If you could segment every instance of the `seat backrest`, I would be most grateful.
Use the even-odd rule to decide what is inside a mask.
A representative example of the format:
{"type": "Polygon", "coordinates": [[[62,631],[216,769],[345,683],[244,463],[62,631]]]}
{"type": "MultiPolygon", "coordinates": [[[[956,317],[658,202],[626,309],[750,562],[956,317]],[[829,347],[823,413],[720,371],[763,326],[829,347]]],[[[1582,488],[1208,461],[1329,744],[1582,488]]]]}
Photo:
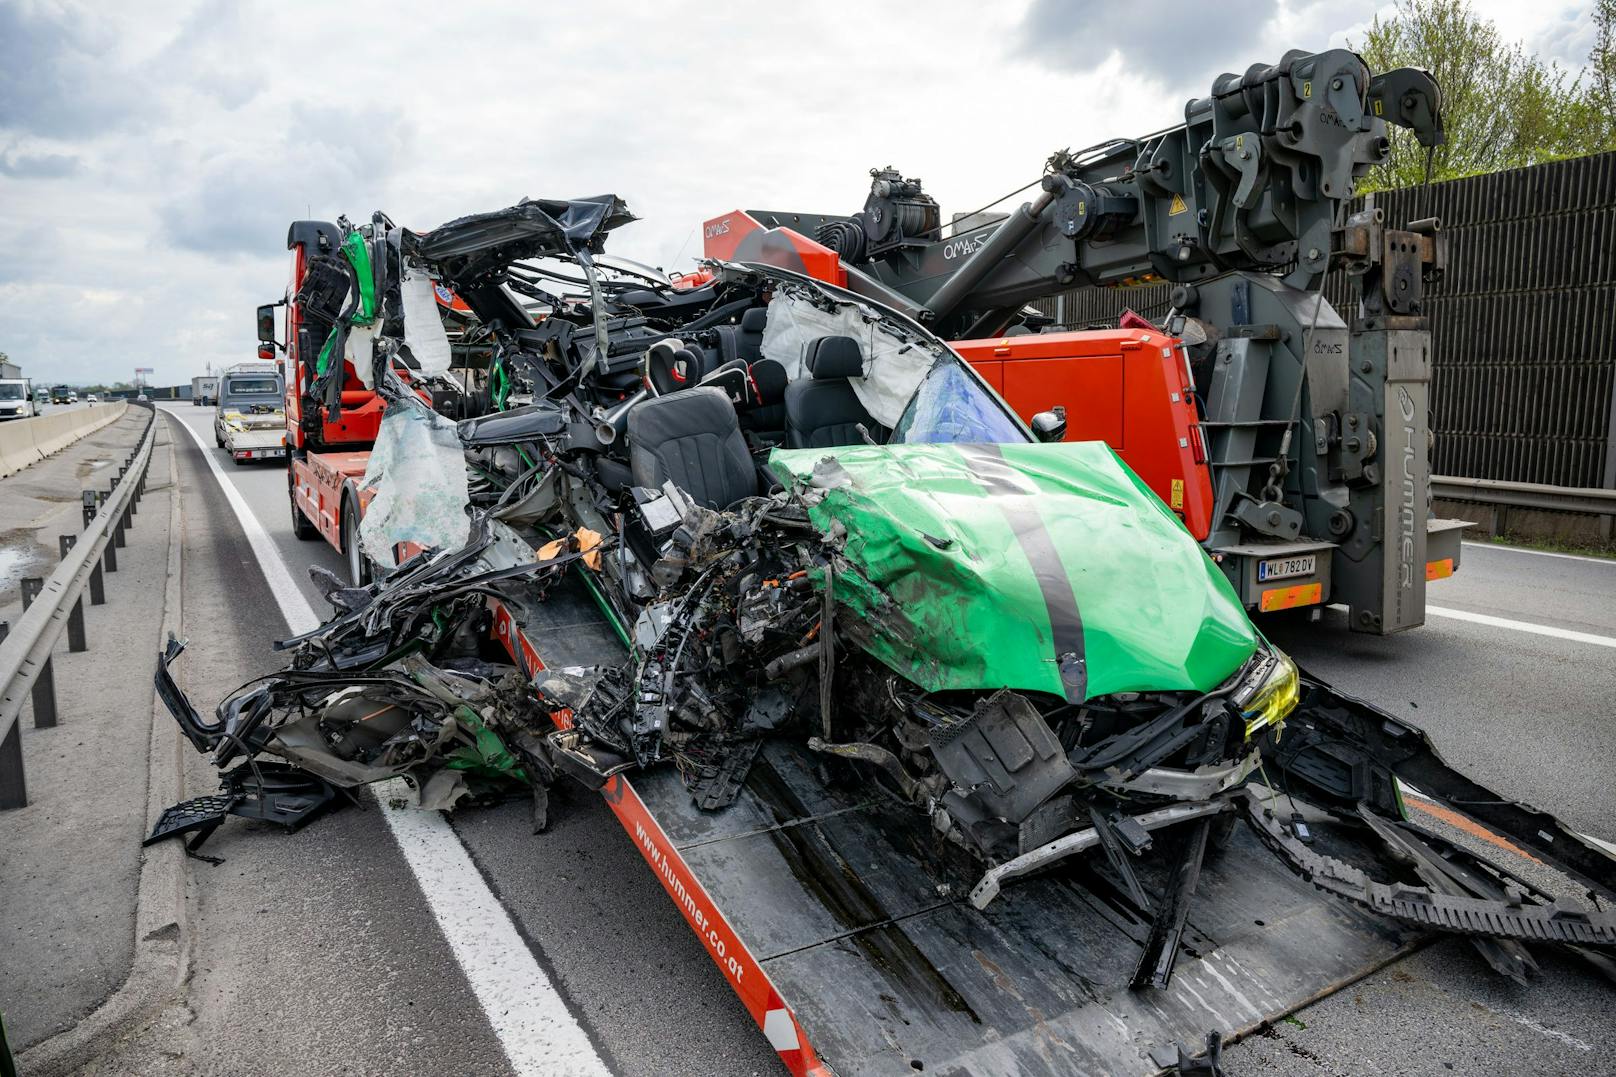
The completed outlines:
{"type": "Polygon", "coordinates": [[[793,382],[786,387],[784,397],[787,445],[792,448],[816,448],[864,443],[856,427],[862,424],[874,440],[884,441],[887,431],[875,422],[848,382],[848,378],[863,375],[863,355],[856,339],[844,336],[819,337],[808,343],[803,362],[811,377],[793,382]]]}
{"type": "Polygon", "coordinates": [[[758,397],[748,364],[741,360],[735,359],[707,373],[700,381],[701,385],[716,388],[723,392],[738,412],[744,412],[757,404],[758,397]]]}
{"type": "Polygon", "coordinates": [[[717,388],[697,386],[664,396],[648,399],[633,407],[626,420],[633,484],[655,490],[668,480],[701,505],[721,510],[743,497],[758,493],[758,479],[732,404],[717,388]]]}
{"type": "Polygon", "coordinates": [[[762,358],[761,345],[766,322],[767,310],[762,307],[753,307],[743,312],[739,326],[739,333],[736,338],[738,357],[749,363],[756,363],[762,358]]]}
{"type": "Polygon", "coordinates": [[[751,365],[762,358],[761,346],[766,319],[766,309],[754,307],[744,311],[738,324],[723,324],[713,327],[718,354],[714,367],[738,360],[751,365]]]}

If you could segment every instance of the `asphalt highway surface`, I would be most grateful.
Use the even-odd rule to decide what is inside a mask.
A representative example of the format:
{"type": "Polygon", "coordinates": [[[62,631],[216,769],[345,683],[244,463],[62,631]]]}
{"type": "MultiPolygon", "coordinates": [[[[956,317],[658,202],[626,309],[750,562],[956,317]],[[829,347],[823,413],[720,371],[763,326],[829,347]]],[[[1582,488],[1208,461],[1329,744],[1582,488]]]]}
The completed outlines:
{"type": "MultiPolygon", "coordinates": [[[[455,814],[447,825],[481,882],[465,902],[492,900],[527,951],[511,981],[539,985],[506,998],[487,986],[486,962],[435,888],[443,883],[407,853],[408,837],[376,806],[338,813],[290,836],[233,819],[209,841],[219,867],[197,863],[197,962],[190,1031],[170,1031],[190,1057],[151,1059],[151,1072],[474,1073],[779,1074],[783,1068],[617,822],[594,794],[558,786],[549,832],[533,835],[526,803],[455,814]],[[554,1012],[524,1025],[523,1006],[554,1012]]],[[[1616,837],[1616,705],[1616,564],[1467,543],[1458,575],[1430,586],[1431,617],[1424,628],[1386,639],[1350,634],[1340,611],[1264,624],[1265,631],[1310,671],[1425,728],[1450,762],[1509,796],[1529,801],[1595,836],[1616,837]]],[[[1230,1073],[1321,1074],[1588,1073],[1616,1067],[1616,989],[1569,960],[1545,954],[1543,979],[1528,991],[1498,978],[1462,943],[1442,941],[1225,1050],[1230,1073]]],[[[298,541],[290,532],[285,466],[275,462],[237,468],[212,444],[211,409],[162,405],[173,426],[185,526],[187,667],[182,681],[204,711],[238,682],[281,665],[269,642],[287,633],[287,605],[327,612],[304,571],[312,563],[343,573],[344,560],[323,541],[298,541]],[[264,548],[283,563],[266,574],[264,548]]],[[[197,759],[189,776],[202,788],[208,773],[197,759]]]]}

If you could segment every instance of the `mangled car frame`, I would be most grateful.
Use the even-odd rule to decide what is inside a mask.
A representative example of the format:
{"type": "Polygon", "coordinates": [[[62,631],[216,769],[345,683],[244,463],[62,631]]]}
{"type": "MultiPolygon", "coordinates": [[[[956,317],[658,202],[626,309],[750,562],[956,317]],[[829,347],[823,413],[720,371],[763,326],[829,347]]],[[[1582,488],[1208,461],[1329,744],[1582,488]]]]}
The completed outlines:
{"type": "Polygon", "coordinates": [[[552,781],[598,787],[791,1071],[1150,1072],[1177,1063],[1174,1044],[1248,1030],[1364,973],[1439,931],[1467,936],[1499,972],[1523,980],[1533,968],[1527,943],[1571,948],[1608,972],[1616,938],[1616,860],[1548,816],[1495,795],[1446,766],[1418,729],[1305,675],[1252,625],[1226,580],[1172,515],[1102,443],[1061,443],[1058,416],[1039,417],[1040,441],[942,341],[882,305],[782,269],[717,262],[674,284],[603,257],[606,232],[632,219],[616,197],[525,203],[414,234],[379,216],[347,231],[339,268],[374,295],[363,378],[390,398],[371,476],[385,510],[365,517],[366,549],[389,570],[363,589],[321,577],[334,615],[316,631],[286,642],[287,668],[247,683],[204,720],[171,678],[178,642],[160,660],[157,685],[190,739],[222,768],[222,792],[169,810],[153,834],[200,841],[230,813],[296,826],[361,784],[402,775],[430,809],[513,794],[532,795],[541,826],[552,781]],[[419,277],[453,289],[475,313],[493,352],[485,393],[445,406],[455,382],[415,361],[412,345],[433,329],[405,324],[402,282],[419,277]],[[1498,841],[1478,846],[1438,819],[1459,817],[1498,841]]]}

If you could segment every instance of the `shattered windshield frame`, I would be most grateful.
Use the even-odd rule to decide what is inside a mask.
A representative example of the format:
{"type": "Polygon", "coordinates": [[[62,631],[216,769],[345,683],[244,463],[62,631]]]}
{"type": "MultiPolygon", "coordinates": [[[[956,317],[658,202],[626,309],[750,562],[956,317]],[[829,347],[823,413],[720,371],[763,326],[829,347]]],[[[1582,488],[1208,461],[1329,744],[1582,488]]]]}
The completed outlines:
{"type": "Polygon", "coordinates": [[[1023,444],[1035,441],[1030,429],[974,369],[949,344],[906,315],[872,299],[786,269],[760,263],[730,263],[709,260],[703,264],[721,273],[727,268],[755,274],[763,278],[787,281],[819,294],[827,302],[857,310],[866,319],[876,319],[910,341],[911,346],[924,348],[936,358],[910,397],[892,431],[889,443],[976,444],[1023,444]]]}

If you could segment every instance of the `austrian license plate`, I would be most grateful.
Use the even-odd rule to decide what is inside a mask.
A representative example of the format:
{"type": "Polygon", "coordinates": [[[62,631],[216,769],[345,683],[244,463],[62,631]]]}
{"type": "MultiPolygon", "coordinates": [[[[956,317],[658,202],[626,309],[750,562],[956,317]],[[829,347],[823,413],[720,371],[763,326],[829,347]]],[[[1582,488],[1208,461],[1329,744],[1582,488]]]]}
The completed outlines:
{"type": "Polygon", "coordinates": [[[1316,571],[1316,553],[1260,561],[1258,565],[1258,578],[1259,582],[1310,575],[1316,571]]]}

